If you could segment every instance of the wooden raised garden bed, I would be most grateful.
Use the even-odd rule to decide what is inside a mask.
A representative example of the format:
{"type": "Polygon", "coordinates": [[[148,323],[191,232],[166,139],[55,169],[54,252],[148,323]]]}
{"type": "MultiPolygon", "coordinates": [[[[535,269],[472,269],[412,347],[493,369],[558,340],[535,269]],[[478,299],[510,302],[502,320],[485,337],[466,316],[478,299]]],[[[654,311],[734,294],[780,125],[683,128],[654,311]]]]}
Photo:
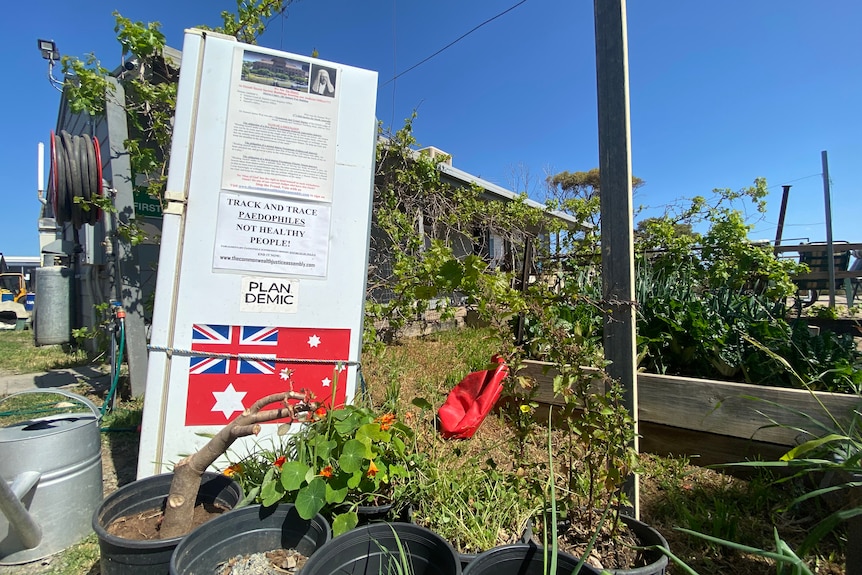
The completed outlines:
{"type": "MultiPolygon", "coordinates": [[[[793,428],[806,429],[818,436],[824,433],[796,410],[829,425],[829,417],[817,400],[839,421],[846,422],[856,409],[862,408],[859,396],[824,392],[811,393],[803,390],[673,376],[638,373],[638,390],[640,447],[642,451],[664,455],[682,455],[692,457],[700,465],[735,462],[753,458],[776,459],[802,438],[793,428]],[[788,427],[769,427],[770,417],[788,427]]],[[[553,395],[553,380],[557,372],[553,364],[528,360],[519,373],[536,381],[534,400],[546,404],[561,404],[561,400],[553,395]]]]}

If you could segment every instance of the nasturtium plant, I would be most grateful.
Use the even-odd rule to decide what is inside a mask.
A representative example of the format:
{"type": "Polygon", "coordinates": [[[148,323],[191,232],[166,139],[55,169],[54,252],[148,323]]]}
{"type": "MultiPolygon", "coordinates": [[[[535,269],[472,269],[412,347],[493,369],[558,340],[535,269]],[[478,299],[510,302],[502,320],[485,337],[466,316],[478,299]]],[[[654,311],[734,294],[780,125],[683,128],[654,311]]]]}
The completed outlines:
{"type": "Polygon", "coordinates": [[[357,509],[360,505],[380,505],[394,502],[411,477],[415,456],[409,447],[413,444],[414,432],[392,413],[378,414],[367,408],[352,405],[330,410],[318,409],[315,420],[284,440],[278,451],[285,454],[277,458],[269,451],[254,454],[237,464],[239,469],[257,469],[271,461],[260,486],[245,484],[245,490],[259,494],[258,499],[266,507],[282,502],[294,502],[300,516],[308,520],[320,511],[331,516],[334,533],[338,534],[355,526],[358,520],[357,509]]]}

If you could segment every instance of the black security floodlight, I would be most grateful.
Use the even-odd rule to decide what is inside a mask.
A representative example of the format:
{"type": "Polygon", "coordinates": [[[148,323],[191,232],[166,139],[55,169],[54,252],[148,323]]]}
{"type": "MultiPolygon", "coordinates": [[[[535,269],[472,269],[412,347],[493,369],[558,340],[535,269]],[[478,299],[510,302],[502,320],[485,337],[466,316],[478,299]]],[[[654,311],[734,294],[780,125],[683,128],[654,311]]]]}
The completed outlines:
{"type": "Polygon", "coordinates": [[[58,61],[60,57],[59,51],[57,50],[56,43],[52,40],[48,40],[38,39],[38,46],[41,52],[43,58],[50,61],[58,61]]]}

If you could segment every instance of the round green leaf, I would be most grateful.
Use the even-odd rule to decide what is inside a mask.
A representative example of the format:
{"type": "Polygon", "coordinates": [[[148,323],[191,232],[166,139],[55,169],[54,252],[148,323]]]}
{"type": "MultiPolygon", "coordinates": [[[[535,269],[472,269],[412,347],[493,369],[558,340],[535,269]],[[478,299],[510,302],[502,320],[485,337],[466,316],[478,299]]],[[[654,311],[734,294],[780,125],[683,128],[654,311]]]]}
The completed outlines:
{"type": "Polygon", "coordinates": [[[361,440],[367,438],[372,442],[376,441],[387,442],[390,440],[390,435],[388,432],[382,431],[378,423],[370,423],[363,425],[357,430],[356,437],[361,440]]]}
{"type": "Polygon", "coordinates": [[[345,513],[337,515],[333,520],[332,525],[333,537],[337,536],[346,532],[354,528],[358,523],[358,514],[354,511],[350,511],[345,513]]]}
{"type": "Polygon", "coordinates": [[[326,502],[329,504],[340,504],[345,500],[348,490],[346,484],[340,488],[335,487],[329,483],[326,483],[326,502]]]}
{"type": "Polygon", "coordinates": [[[298,514],[304,519],[310,519],[322,509],[326,501],[326,485],[324,480],[319,477],[315,477],[310,483],[299,491],[296,498],[295,504],[298,514]]]}
{"type": "Polygon", "coordinates": [[[309,471],[309,467],[303,463],[298,461],[290,461],[283,464],[281,470],[281,483],[285,490],[290,491],[294,491],[300,488],[305,481],[306,475],[309,471]]]}
{"type": "Polygon", "coordinates": [[[359,470],[354,473],[348,478],[347,483],[348,488],[353,489],[359,485],[362,480],[363,476],[363,471],[359,470]]]}
{"type": "Polygon", "coordinates": [[[365,459],[369,459],[371,455],[369,447],[364,443],[356,439],[351,439],[345,443],[340,457],[338,462],[340,467],[347,473],[354,473],[360,470],[365,459]]]}

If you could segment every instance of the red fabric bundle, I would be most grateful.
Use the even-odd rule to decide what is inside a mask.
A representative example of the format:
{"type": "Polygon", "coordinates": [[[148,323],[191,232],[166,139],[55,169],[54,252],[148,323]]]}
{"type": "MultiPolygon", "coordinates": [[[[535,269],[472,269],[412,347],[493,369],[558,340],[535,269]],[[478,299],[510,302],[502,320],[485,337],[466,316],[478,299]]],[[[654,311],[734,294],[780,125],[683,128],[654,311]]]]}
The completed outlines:
{"type": "Polygon", "coordinates": [[[487,415],[500,397],[502,390],[502,382],[508,373],[508,367],[502,357],[496,355],[492,357],[492,362],[498,364],[495,369],[479,371],[471,373],[455,386],[438,412],[440,423],[441,435],[445,438],[453,438],[464,439],[472,437],[487,415]]]}

